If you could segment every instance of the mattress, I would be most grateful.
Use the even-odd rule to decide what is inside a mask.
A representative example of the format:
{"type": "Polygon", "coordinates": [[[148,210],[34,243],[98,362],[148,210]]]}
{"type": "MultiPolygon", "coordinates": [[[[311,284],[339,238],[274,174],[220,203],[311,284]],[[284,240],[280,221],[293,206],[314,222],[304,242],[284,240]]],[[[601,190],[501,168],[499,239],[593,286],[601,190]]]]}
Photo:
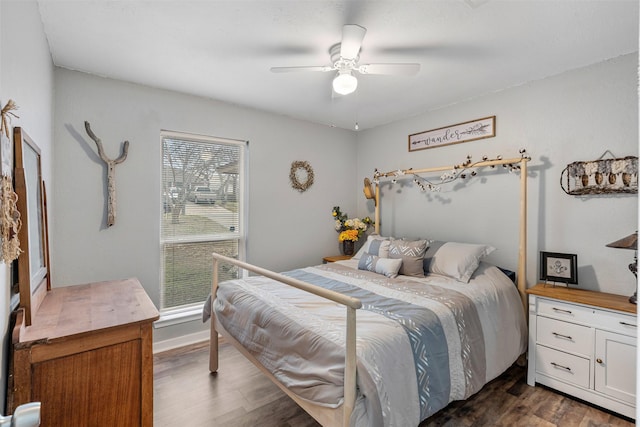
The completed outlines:
{"type": "MultiPolygon", "coordinates": [[[[443,276],[432,275],[422,278],[402,276],[391,279],[379,274],[357,269],[357,261],[346,261],[294,270],[282,274],[361,299],[363,306],[357,313],[357,400],[350,424],[358,426],[414,426],[455,400],[465,399],[480,390],[482,386],[506,370],[526,350],[527,332],[521,301],[515,285],[495,266],[482,262],[467,284],[443,276]]],[[[346,330],[345,307],[325,299],[260,276],[223,282],[219,286],[212,310],[218,323],[238,341],[287,388],[301,398],[317,405],[332,408],[338,407],[343,403],[344,349],[346,330]]]]}

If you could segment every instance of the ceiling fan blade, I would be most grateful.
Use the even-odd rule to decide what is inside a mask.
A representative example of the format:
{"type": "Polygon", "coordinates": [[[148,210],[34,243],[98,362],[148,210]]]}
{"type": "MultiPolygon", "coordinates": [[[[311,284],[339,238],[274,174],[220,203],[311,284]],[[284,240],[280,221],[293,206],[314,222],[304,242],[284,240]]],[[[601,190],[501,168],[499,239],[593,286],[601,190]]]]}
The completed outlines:
{"type": "Polygon", "coordinates": [[[411,76],[417,74],[420,69],[420,64],[414,63],[376,63],[372,64],[364,64],[358,67],[357,71],[363,74],[397,75],[404,75],[411,76]]]}
{"type": "Polygon", "coordinates": [[[291,67],[270,67],[270,71],[275,73],[298,72],[302,71],[304,72],[308,71],[317,72],[325,72],[333,70],[333,66],[295,66],[291,67]]]}
{"type": "Polygon", "coordinates": [[[343,26],[343,34],[341,44],[340,57],[347,59],[356,59],[360,51],[363,39],[366,33],[366,28],[353,24],[348,24],[343,26]]]}

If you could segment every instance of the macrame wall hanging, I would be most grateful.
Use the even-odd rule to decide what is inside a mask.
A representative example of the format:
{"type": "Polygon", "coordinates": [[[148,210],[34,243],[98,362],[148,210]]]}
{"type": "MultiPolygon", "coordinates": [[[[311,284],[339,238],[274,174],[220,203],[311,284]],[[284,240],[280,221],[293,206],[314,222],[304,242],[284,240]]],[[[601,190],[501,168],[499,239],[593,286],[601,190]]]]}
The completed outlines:
{"type": "Polygon", "coordinates": [[[0,216],[1,260],[8,264],[17,259],[21,252],[18,234],[22,226],[20,217],[20,213],[17,209],[17,201],[18,197],[13,188],[13,182],[11,174],[13,163],[13,159],[9,122],[12,117],[19,117],[12,111],[19,109],[13,100],[9,100],[5,106],[1,110],[0,134],[2,135],[1,147],[2,161],[2,174],[0,178],[0,216]],[[3,167],[6,163],[10,167],[3,167]]]}

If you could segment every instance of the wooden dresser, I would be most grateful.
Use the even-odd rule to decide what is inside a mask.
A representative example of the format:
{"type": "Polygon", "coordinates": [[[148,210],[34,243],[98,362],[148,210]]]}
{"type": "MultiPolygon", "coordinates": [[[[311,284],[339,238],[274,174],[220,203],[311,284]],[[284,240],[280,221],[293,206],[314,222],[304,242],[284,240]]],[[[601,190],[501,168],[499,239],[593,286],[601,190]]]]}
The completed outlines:
{"type": "Polygon", "coordinates": [[[637,306],[628,302],[629,297],[579,289],[539,284],[526,291],[529,295],[529,354],[528,385],[539,383],[635,419],[636,385],[636,360],[637,306]]]}
{"type": "Polygon", "coordinates": [[[32,318],[32,325],[26,327],[19,313],[12,336],[13,344],[9,382],[8,409],[10,413],[21,404],[33,401],[42,401],[41,426],[153,426],[153,379],[152,322],[158,319],[159,313],[136,278],[50,289],[32,318]]]}

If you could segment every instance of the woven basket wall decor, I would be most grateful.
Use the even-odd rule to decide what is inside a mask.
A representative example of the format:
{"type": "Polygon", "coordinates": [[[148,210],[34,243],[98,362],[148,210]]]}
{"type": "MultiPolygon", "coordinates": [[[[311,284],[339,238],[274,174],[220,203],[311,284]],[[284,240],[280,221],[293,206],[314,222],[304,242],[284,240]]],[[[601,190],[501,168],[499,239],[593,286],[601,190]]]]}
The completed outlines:
{"type": "Polygon", "coordinates": [[[561,172],[560,183],[564,192],[570,195],[590,195],[620,193],[630,193],[637,194],[638,190],[638,157],[632,156],[622,158],[602,159],[590,161],[578,161],[570,164],[561,172]]]}

